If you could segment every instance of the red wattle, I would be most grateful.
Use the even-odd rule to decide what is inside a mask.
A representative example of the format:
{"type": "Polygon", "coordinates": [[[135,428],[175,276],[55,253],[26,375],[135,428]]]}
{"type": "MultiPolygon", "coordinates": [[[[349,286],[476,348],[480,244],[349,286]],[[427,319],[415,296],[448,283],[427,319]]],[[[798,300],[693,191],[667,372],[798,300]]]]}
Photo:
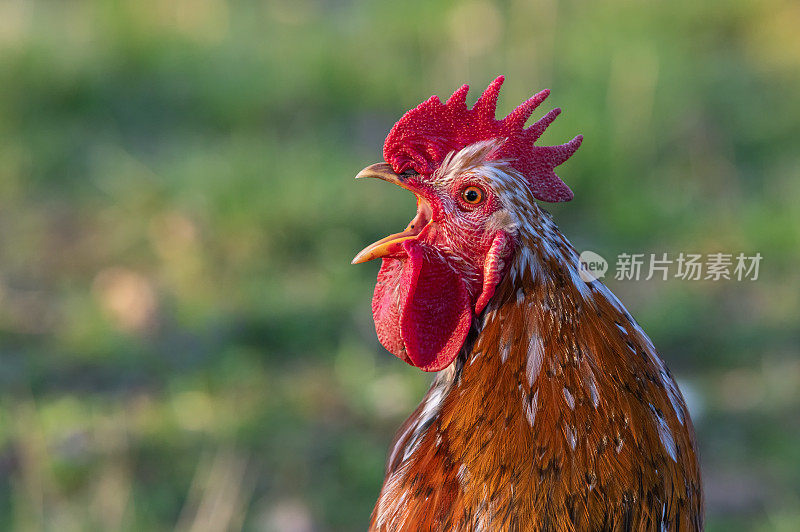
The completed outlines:
{"type": "Polygon", "coordinates": [[[415,241],[410,240],[403,243],[408,259],[384,259],[373,298],[373,314],[379,339],[386,349],[407,362],[425,371],[438,371],[445,368],[456,358],[469,330],[473,314],[466,286],[460,276],[436,253],[426,253],[423,247],[415,241]]]}
{"type": "Polygon", "coordinates": [[[401,280],[406,260],[394,258],[383,258],[372,300],[372,311],[377,335],[380,342],[387,350],[411,365],[400,334],[400,314],[401,303],[405,298],[408,288],[401,280]]]}
{"type": "Polygon", "coordinates": [[[400,324],[400,331],[408,356],[414,365],[426,371],[438,371],[448,366],[456,357],[465,340],[471,324],[472,311],[466,286],[458,274],[436,254],[432,253],[425,254],[421,246],[409,240],[405,247],[409,257],[403,277],[410,287],[403,305],[400,324]]]}

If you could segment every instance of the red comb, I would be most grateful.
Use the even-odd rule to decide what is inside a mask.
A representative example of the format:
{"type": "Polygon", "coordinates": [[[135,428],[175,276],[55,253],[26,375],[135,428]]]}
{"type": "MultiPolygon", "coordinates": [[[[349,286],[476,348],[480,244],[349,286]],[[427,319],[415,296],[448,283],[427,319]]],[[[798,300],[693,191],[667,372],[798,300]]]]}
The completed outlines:
{"type": "Polygon", "coordinates": [[[499,76],[488,87],[471,110],[466,105],[467,85],[462,86],[443,104],[437,96],[433,96],[402,116],[389,133],[384,144],[384,158],[398,174],[410,168],[423,175],[431,175],[450,152],[459,150],[475,142],[497,138],[506,138],[505,143],[492,155],[493,159],[504,158],[528,180],[534,196],[540,200],[550,202],[570,201],[574,195],[567,185],[558,178],[553,169],[568,159],[581,144],[582,136],[578,135],[566,144],[554,146],[533,146],[535,142],[561,111],[556,107],[528,128],[523,127],[532,113],[549,95],[549,90],[543,90],[524,102],[502,120],[495,120],[497,98],[505,76],[499,76]]]}

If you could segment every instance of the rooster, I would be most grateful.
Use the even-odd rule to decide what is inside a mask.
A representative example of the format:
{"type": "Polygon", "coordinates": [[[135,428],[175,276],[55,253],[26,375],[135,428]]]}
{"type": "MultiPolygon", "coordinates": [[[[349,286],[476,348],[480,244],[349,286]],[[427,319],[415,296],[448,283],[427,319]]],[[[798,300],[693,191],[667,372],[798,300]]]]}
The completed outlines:
{"type": "Polygon", "coordinates": [[[438,372],[424,400],[399,429],[389,453],[383,485],[369,525],[372,531],[703,530],[703,505],[694,431],[683,397],[649,338],[617,299],[599,280],[582,279],[577,252],[535,201],[558,202],[571,200],[574,194],[553,172],[580,147],[582,136],[558,146],[533,145],[561,110],[556,108],[525,129],[526,120],[550,93],[545,90],[531,97],[501,121],[494,117],[502,76],[493,81],[470,110],[466,104],[468,86],[461,87],[443,104],[436,95],[406,113],[391,129],[384,144],[384,162],[368,166],[355,177],[383,179],[413,192],[417,200],[417,214],[403,232],[388,236],[359,252],[353,264],[383,258],[371,305],[378,338],[386,350],[423,371],[438,372]]]}

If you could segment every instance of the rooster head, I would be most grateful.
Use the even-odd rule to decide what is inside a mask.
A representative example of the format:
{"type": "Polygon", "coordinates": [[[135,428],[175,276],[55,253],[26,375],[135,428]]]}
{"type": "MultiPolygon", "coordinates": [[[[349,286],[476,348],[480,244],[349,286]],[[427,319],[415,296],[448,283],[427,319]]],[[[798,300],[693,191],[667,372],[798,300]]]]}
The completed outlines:
{"type": "Polygon", "coordinates": [[[561,111],[555,108],[528,128],[523,127],[533,111],[550,94],[546,90],[534,95],[502,120],[495,120],[497,96],[504,79],[501,75],[491,84],[470,110],[466,106],[467,85],[462,86],[443,104],[436,95],[406,113],[390,131],[384,145],[384,161],[361,170],[356,178],[372,177],[388,181],[411,191],[417,198],[417,213],[404,231],[389,236],[365,248],[353,260],[354,264],[382,257],[382,262],[371,306],[378,337],[385,348],[408,363],[427,371],[439,371],[452,363],[463,345],[475,316],[480,314],[492,297],[509,264],[517,243],[518,232],[535,210],[534,198],[550,202],[569,201],[573,194],[552,170],[572,155],[581,143],[581,135],[557,147],[532,145],[561,111]]]}

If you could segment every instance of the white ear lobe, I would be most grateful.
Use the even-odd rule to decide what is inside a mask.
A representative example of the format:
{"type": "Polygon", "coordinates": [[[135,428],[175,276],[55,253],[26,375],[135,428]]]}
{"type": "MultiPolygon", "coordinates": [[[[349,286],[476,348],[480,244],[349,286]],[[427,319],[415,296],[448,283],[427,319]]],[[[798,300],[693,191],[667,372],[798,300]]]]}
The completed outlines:
{"type": "Polygon", "coordinates": [[[485,260],[482,291],[475,305],[475,315],[480,314],[494,294],[497,285],[500,281],[506,265],[506,259],[510,255],[511,247],[511,242],[508,236],[504,231],[498,230],[495,234],[485,260]]]}

